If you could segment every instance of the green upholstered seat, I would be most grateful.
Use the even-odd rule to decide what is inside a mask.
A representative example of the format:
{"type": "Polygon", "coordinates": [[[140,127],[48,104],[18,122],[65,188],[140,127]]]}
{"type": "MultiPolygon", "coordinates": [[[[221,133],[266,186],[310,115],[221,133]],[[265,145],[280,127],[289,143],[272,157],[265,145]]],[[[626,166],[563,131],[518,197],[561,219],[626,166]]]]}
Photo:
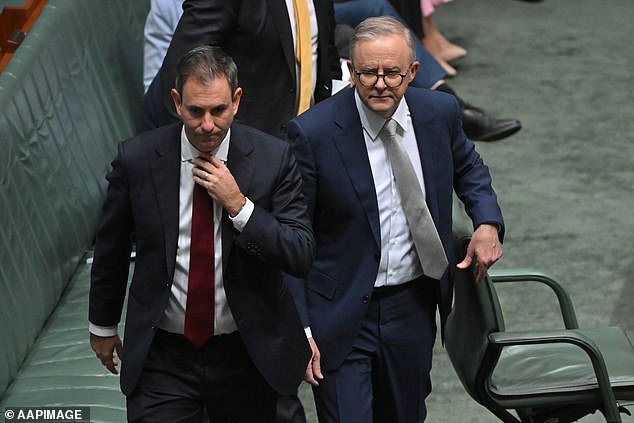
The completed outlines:
{"type": "Polygon", "coordinates": [[[97,421],[123,421],[123,398],[119,391],[117,377],[109,375],[99,364],[88,344],[87,320],[88,268],[83,257],[91,247],[98,214],[105,192],[105,175],[115,154],[117,143],[133,134],[142,106],[142,60],[143,26],[150,0],[111,0],[105,1],[49,0],[32,29],[0,76],[0,270],[0,382],[0,407],[23,405],[65,405],[92,404],[97,421]]]}
{"type": "Polygon", "coordinates": [[[88,342],[86,318],[88,311],[88,298],[90,265],[82,261],[59,302],[40,333],[23,363],[17,376],[6,392],[2,401],[2,406],[23,407],[64,406],[90,407],[91,422],[126,422],[125,399],[119,388],[119,378],[104,370],[97,359],[88,342]]]}
{"type": "MultiPolygon", "coordinates": [[[[476,283],[470,270],[458,272],[455,279],[456,296],[454,308],[447,322],[445,337],[447,351],[455,370],[468,393],[479,403],[487,408],[503,422],[571,422],[598,410],[603,412],[607,422],[621,422],[619,411],[627,411],[620,406],[634,403],[634,347],[623,331],[615,327],[579,329],[571,300],[565,290],[551,277],[539,271],[513,270],[492,272],[485,280],[476,283]],[[506,331],[495,284],[510,283],[544,283],[552,288],[559,302],[565,329],[547,330],[522,330],[506,331]],[[514,410],[517,417],[508,411],[514,410]]],[[[458,242],[465,249],[468,238],[458,242]]]]}

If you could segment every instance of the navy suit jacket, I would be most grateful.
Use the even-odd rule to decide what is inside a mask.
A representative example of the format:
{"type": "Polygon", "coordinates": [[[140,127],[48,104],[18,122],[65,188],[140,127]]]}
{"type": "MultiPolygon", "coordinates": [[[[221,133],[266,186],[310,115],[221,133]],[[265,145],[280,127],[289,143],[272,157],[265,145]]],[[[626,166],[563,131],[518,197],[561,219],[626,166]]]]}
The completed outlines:
{"type": "MultiPolygon", "coordinates": [[[[283,271],[300,277],[308,272],[312,263],[314,242],[305,203],[301,191],[300,173],[287,143],[249,127],[233,123],[227,164],[241,190],[256,205],[253,214],[242,232],[236,231],[224,210],[222,220],[222,252],[224,285],[228,302],[247,350],[261,373],[273,388],[284,395],[294,393],[302,379],[310,356],[310,349],[291,295],[283,279],[283,271]]],[[[120,144],[117,156],[107,177],[109,185],[97,233],[91,279],[89,320],[96,325],[113,326],[119,324],[126,291],[132,235],[136,244],[136,260],[129,290],[120,385],[124,394],[129,395],[135,388],[156,330],[168,301],[173,278],[179,230],[179,196],[181,124],[172,124],[140,135],[120,144]]]]}
{"type": "MultiPolygon", "coordinates": [[[[243,89],[240,107],[236,118],[242,122],[276,136],[284,138],[287,122],[296,114],[296,68],[294,46],[289,17],[285,0],[186,0],[183,5],[184,12],[176,29],[159,75],[162,104],[158,126],[173,122],[178,119],[169,92],[174,85],[175,67],[181,56],[194,47],[201,45],[220,46],[237,63],[239,84],[243,89]]],[[[335,19],[332,0],[313,0],[318,25],[317,68],[317,81],[314,93],[315,103],[330,96],[332,79],[341,79],[341,70],[334,42],[335,19]]]]}
{"type": "MultiPolygon", "coordinates": [[[[375,189],[360,119],[354,100],[354,89],[347,89],[310,109],[289,124],[288,136],[302,172],[304,191],[312,219],[316,242],[316,255],[312,270],[305,279],[289,278],[289,283],[305,325],[309,324],[322,356],[322,367],[327,371],[337,368],[349,352],[366,313],[380,261],[380,237],[379,214],[375,189]]],[[[483,223],[496,223],[503,229],[503,220],[491,182],[489,171],[462,130],[460,108],[454,97],[427,89],[409,88],[405,95],[410,111],[420,154],[426,192],[426,200],[450,263],[449,270],[439,283],[439,307],[443,324],[451,308],[452,294],[451,276],[456,262],[452,233],[452,199],[454,190],[463,203],[475,227],[483,223]]]]}

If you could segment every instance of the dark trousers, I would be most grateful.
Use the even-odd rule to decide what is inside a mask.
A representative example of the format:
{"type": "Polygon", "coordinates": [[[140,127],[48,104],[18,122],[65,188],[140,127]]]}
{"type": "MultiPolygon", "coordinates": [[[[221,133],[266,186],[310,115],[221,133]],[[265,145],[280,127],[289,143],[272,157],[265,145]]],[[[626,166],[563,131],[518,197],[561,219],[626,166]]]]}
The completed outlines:
{"type": "Polygon", "coordinates": [[[424,421],[426,416],[425,399],[431,391],[431,378],[432,350],[436,333],[435,313],[437,300],[437,283],[422,278],[397,287],[375,288],[364,322],[351,351],[341,366],[335,370],[324,373],[324,379],[314,391],[317,411],[320,423],[411,423],[424,421]]]}
{"type": "Polygon", "coordinates": [[[137,388],[127,399],[128,422],[159,423],[167,422],[200,423],[205,411],[212,423],[255,423],[266,422],[275,423],[278,394],[266,382],[254,365],[238,333],[216,336],[212,338],[200,348],[193,347],[182,335],[171,334],[159,330],[152,345],[144,366],[137,388]]]}
{"type": "Polygon", "coordinates": [[[285,395],[278,398],[276,423],[306,423],[306,418],[303,406],[297,394],[293,395],[285,395]]]}

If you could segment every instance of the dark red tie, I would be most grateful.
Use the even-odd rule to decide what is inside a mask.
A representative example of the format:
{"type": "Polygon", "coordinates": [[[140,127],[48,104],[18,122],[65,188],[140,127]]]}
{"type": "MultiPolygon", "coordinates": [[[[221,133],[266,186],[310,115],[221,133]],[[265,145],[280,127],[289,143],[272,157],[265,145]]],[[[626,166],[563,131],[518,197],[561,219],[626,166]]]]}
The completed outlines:
{"type": "Polygon", "coordinates": [[[213,335],[214,315],[214,243],[213,202],[205,189],[198,184],[194,184],[192,214],[190,261],[184,332],[185,337],[193,344],[200,347],[213,335]]]}

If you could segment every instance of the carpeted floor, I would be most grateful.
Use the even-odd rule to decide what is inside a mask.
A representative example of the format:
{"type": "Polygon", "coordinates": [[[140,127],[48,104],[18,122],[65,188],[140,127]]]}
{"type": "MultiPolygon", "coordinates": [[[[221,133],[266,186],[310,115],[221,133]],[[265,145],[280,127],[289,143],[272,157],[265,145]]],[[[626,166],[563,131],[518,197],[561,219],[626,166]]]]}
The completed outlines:
{"type": "MultiPolygon", "coordinates": [[[[554,274],[571,293],[581,327],[616,325],[623,327],[634,341],[634,99],[634,3],[630,0],[547,0],[535,4],[512,0],[457,0],[438,8],[433,18],[447,37],[467,48],[469,55],[455,63],[460,74],[448,83],[466,100],[482,107],[494,115],[520,118],[524,128],[513,137],[496,143],[478,143],[477,147],[491,169],[508,228],[504,247],[506,256],[496,265],[500,268],[533,267],[554,274]]],[[[428,423],[476,423],[497,421],[494,417],[470,399],[457,379],[444,351],[438,343],[435,351],[432,393],[428,400],[428,423]]],[[[555,305],[544,292],[501,291],[510,329],[524,326],[549,328],[558,327],[559,319],[555,305]]],[[[311,422],[316,422],[308,391],[304,385],[301,390],[311,422]]],[[[585,423],[605,421],[595,414],[579,421],[585,423]]],[[[634,422],[634,418],[625,416],[623,422],[634,422]]]]}

